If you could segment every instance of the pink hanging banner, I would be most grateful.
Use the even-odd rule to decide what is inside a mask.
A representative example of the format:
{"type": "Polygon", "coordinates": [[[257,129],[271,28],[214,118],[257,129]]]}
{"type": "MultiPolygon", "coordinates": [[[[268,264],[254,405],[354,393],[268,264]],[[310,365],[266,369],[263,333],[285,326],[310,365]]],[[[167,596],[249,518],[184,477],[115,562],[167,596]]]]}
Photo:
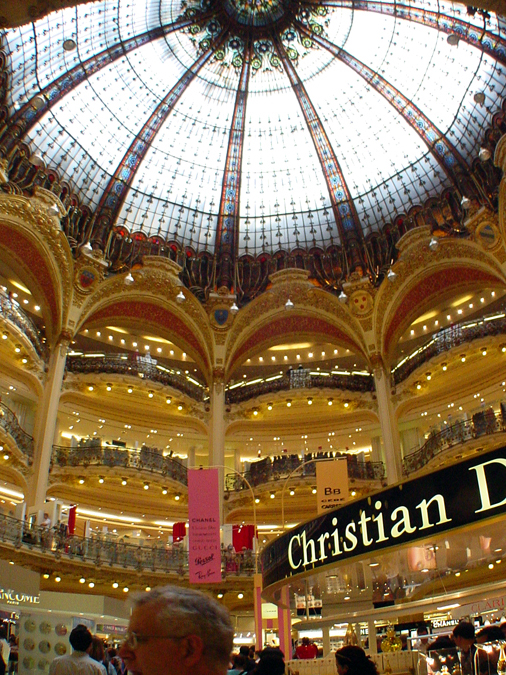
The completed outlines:
{"type": "Polygon", "coordinates": [[[189,573],[190,583],[217,583],[221,581],[221,557],[220,534],[219,497],[219,476],[218,469],[189,469],[188,474],[189,528],[189,573]]]}

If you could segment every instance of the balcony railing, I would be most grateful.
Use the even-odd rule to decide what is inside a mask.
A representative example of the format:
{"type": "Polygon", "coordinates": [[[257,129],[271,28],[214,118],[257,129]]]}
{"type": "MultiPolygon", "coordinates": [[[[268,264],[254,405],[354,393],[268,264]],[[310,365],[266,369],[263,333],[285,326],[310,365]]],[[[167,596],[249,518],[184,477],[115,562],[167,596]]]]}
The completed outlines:
{"type": "Polygon", "coordinates": [[[0,425],[14,440],[18,448],[26,457],[28,464],[32,464],[34,453],[34,444],[33,437],[24,431],[19,424],[16,415],[4,404],[0,402],[0,425]]]}
{"type": "Polygon", "coordinates": [[[102,446],[100,439],[86,441],[80,446],[72,448],[60,446],[53,446],[52,466],[63,467],[80,467],[87,468],[88,466],[115,467],[148,471],[173,480],[187,487],[187,468],[182,462],[175,458],[163,455],[162,451],[156,448],[149,448],[144,446],[139,449],[127,449],[123,447],[108,445],[102,446]]]}
{"type": "Polygon", "coordinates": [[[12,299],[0,287],[0,316],[13,324],[22,331],[31,343],[39,356],[45,358],[47,351],[46,347],[42,340],[39,330],[34,323],[21,309],[16,301],[12,299]]]}
{"type": "Polygon", "coordinates": [[[506,334],[506,316],[504,311],[499,311],[494,314],[485,316],[478,320],[459,323],[435,333],[429,341],[403,360],[399,365],[392,369],[391,377],[394,385],[403,381],[420,366],[427,362],[432,357],[465,343],[495,335],[506,334]]]}
{"type": "Polygon", "coordinates": [[[403,474],[408,475],[421,469],[425,466],[435,457],[449,448],[472,439],[495,433],[506,431],[506,405],[502,403],[500,413],[494,413],[492,407],[474,414],[471,419],[458,421],[451,425],[446,426],[442,431],[432,432],[422,447],[404,457],[403,462],[403,474]]]}
{"type": "MultiPolygon", "coordinates": [[[[316,461],[329,460],[344,456],[336,454],[334,458],[331,453],[316,453],[314,454],[306,454],[302,459],[297,455],[289,455],[271,458],[270,457],[251,463],[249,471],[239,474],[226,474],[225,479],[225,489],[229,491],[239,491],[249,489],[243,477],[247,480],[252,487],[270,484],[286,478],[301,465],[301,471],[297,476],[303,478],[307,477],[316,478],[316,461]],[[315,460],[308,464],[302,465],[310,460],[315,460]]],[[[380,481],[385,478],[385,468],[382,462],[360,462],[355,455],[344,455],[347,460],[348,475],[349,479],[380,481]]]]}
{"type": "Polygon", "coordinates": [[[67,372],[86,374],[99,374],[106,373],[120,375],[138,376],[163,385],[172,387],[187,395],[196,401],[203,402],[205,394],[205,388],[188,380],[185,375],[160,364],[154,359],[134,354],[121,354],[105,355],[98,356],[78,356],[68,355],[66,363],[67,372]]]}
{"type": "Polygon", "coordinates": [[[236,387],[229,387],[226,393],[226,401],[229,405],[253,399],[264,394],[271,394],[281,391],[288,391],[296,389],[324,388],[363,393],[374,392],[374,380],[372,375],[368,373],[359,374],[354,372],[340,373],[330,372],[319,372],[308,369],[297,369],[281,375],[266,378],[259,382],[245,382],[236,387]]]}
{"type": "MultiPolygon", "coordinates": [[[[63,558],[85,563],[92,563],[98,567],[104,565],[142,572],[169,573],[184,576],[188,574],[188,552],[182,549],[182,544],[169,546],[157,540],[151,545],[129,543],[126,537],[114,537],[110,535],[93,535],[88,538],[67,534],[65,526],[49,528],[34,526],[28,527],[27,523],[4,515],[0,515],[0,543],[7,543],[19,548],[41,552],[54,559],[63,558]]],[[[236,553],[223,549],[221,555],[222,577],[252,575],[255,570],[255,555],[251,549],[236,553]]]]}

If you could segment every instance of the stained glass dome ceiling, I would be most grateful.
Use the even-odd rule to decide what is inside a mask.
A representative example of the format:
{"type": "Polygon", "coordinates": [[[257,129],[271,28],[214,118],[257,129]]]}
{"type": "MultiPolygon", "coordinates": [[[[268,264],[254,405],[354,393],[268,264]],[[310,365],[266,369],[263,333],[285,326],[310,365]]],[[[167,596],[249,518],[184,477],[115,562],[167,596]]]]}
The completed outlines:
{"type": "Polygon", "coordinates": [[[199,251],[229,248],[238,255],[343,244],[378,230],[389,214],[405,212],[454,183],[474,159],[493,114],[500,108],[506,85],[506,33],[502,18],[468,14],[463,6],[429,0],[404,4],[340,0],[104,0],[61,11],[4,35],[12,71],[8,102],[11,123],[17,123],[30,147],[69,180],[84,204],[130,231],[162,236],[199,251]]]}

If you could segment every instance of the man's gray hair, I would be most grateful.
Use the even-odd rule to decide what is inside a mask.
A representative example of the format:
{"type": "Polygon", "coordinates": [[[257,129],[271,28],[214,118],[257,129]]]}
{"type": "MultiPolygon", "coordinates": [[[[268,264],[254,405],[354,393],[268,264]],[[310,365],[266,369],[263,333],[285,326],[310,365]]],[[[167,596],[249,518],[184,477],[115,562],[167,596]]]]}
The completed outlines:
{"type": "Polygon", "coordinates": [[[213,670],[217,666],[228,668],[229,659],[233,648],[233,637],[234,631],[228,610],[216,601],[202,592],[178,586],[156,587],[151,591],[134,596],[133,600],[134,608],[144,605],[157,605],[159,610],[156,614],[157,621],[161,629],[168,635],[180,636],[193,634],[198,636],[202,639],[204,646],[203,655],[208,666],[213,670]]]}

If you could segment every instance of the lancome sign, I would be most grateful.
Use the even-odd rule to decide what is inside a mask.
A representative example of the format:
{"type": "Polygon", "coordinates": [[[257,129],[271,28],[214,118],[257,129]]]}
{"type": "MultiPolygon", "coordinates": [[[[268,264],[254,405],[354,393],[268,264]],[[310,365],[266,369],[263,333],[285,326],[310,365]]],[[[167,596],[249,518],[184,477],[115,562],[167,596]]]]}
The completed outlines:
{"type": "Polygon", "coordinates": [[[28,595],[24,593],[16,591],[12,589],[5,589],[0,587],[0,602],[4,602],[9,605],[40,604],[40,597],[38,596],[28,595]]]}
{"type": "Polygon", "coordinates": [[[506,513],[506,447],[495,450],[377,493],[370,497],[347,504],[295,528],[266,547],[262,553],[263,587],[300,573],[360,556],[369,556],[380,550],[411,542],[506,513]]]}

